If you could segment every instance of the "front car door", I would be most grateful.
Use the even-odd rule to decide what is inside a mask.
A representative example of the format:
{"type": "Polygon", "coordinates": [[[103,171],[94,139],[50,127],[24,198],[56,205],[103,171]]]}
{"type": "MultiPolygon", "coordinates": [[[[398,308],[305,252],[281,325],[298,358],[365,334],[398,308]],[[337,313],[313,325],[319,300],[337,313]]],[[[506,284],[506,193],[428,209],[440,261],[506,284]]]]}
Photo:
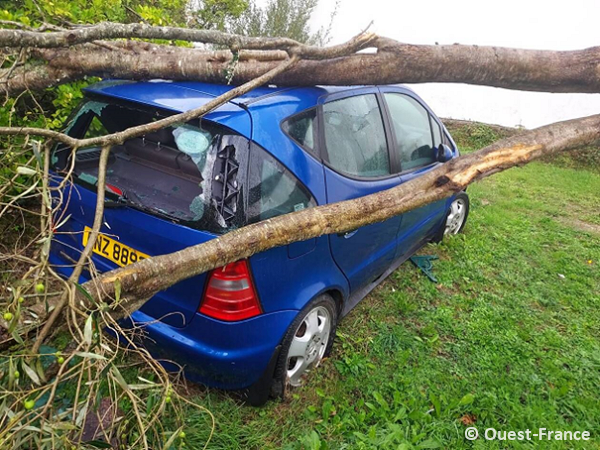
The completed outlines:
{"type": "MultiPolygon", "coordinates": [[[[381,98],[376,88],[367,88],[329,96],[320,107],[319,134],[323,160],[328,204],[363,196],[394,187],[400,183],[400,177],[396,174],[390,160],[387,129],[381,107],[381,98]]],[[[383,222],[374,224],[343,234],[330,236],[331,251],[334,259],[349,281],[351,294],[355,294],[381,276],[390,266],[396,254],[396,238],[401,218],[396,216],[383,222]]],[[[348,309],[354,305],[347,305],[348,309]]]]}
{"type": "MultiPolygon", "coordinates": [[[[380,88],[393,134],[391,148],[392,156],[398,160],[401,180],[404,183],[423,175],[439,166],[437,155],[438,149],[442,141],[442,129],[433,114],[415,94],[399,87],[384,87],[380,88]]],[[[398,258],[413,251],[440,226],[447,208],[447,200],[443,199],[429,204],[403,214],[398,235],[398,258]]]]}

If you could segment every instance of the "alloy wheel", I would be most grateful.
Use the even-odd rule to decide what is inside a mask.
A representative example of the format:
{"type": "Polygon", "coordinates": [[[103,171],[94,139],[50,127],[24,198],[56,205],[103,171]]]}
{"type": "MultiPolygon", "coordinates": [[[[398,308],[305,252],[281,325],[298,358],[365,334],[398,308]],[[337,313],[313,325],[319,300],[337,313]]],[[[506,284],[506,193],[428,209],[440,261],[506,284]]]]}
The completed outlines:
{"type": "Polygon", "coordinates": [[[449,236],[449,234],[454,235],[458,233],[461,229],[464,223],[466,216],[466,203],[464,199],[458,198],[452,202],[449,213],[447,217],[445,229],[444,234],[449,236]]]}
{"type": "Polygon", "coordinates": [[[312,368],[318,366],[324,355],[331,335],[332,325],[332,317],[330,311],[326,308],[322,306],[317,306],[309,311],[301,322],[296,331],[290,345],[287,357],[287,378],[290,385],[295,386],[301,386],[303,376],[309,372],[312,368]]]}

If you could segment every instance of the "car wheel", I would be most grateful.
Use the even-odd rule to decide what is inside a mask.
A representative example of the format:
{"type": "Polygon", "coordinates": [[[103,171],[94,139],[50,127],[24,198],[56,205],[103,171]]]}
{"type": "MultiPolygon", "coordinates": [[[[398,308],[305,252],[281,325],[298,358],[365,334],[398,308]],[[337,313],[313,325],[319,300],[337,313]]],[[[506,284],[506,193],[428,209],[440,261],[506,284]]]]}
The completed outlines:
{"type": "Polygon", "coordinates": [[[440,243],[446,234],[456,234],[463,230],[469,211],[469,206],[470,204],[468,195],[464,192],[460,192],[452,203],[448,211],[445,219],[434,236],[431,241],[435,243],[440,243]],[[459,215],[455,215],[458,210],[459,215]]]}
{"type": "Polygon", "coordinates": [[[455,235],[462,231],[466,223],[469,212],[470,204],[468,195],[464,192],[459,193],[451,204],[446,220],[444,232],[444,235],[455,235]]]}
{"type": "Polygon", "coordinates": [[[280,354],[275,373],[272,394],[276,396],[282,396],[288,386],[298,387],[302,385],[305,378],[321,361],[331,350],[335,334],[337,322],[337,305],[331,296],[323,294],[312,301],[300,312],[289,328],[283,340],[280,354]]]}

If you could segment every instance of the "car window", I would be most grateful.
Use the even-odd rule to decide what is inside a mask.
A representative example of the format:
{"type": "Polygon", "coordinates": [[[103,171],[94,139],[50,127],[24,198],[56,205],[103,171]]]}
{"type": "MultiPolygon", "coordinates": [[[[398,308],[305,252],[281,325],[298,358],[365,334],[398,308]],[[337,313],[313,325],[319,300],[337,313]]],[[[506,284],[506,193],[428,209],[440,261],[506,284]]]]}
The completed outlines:
{"type": "Polygon", "coordinates": [[[106,129],[104,125],[97,116],[93,115],[92,119],[84,136],[85,139],[98,137],[107,135],[110,133],[106,129]]]}
{"type": "Polygon", "coordinates": [[[365,178],[379,177],[391,174],[386,137],[382,117],[376,96],[371,94],[346,98],[324,104],[323,113],[324,131],[328,162],[333,168],[342,173],[365,178]]]}
{"type": "MultiPolygon", "coordinates": [[[[227,128],[206,120],[195,120],[184,124],[178,124],[145,134],[112,147],[107,166],[106,182],[108,192],[123,198],[132,206],[147,212],[186,223],[195,228],[217,233],[222,233],[244,225],[243,195],[242,187],[250,141],[227,128]]],[[[67,130],[70,136],[88,138],[116,132],[165,117],[156,110],[149,108],[139,109],[135,106],[87,101],[78,111],[67,130]]],[[[89,147],[76,150],[73,172],[74,180],[89,186],[97,183],[100,147],[89,147]]],[[[68,170],[72,157],[72,150],[58,144],[53,153],[53,166],[58,172],[68,170]]]]}
{"type": "Polygon", "coordinates": [[[249,177],[248,222],[251,223],[268,219],[276,216],[302,210],[316,205],[316,203],[306,188],[293,174],[274,158],[256,144],[251,144],[251,151],[249,177]]]}
{"type": "Polygon", "coordinates": [[[283,124],[283,130],[294,140],[303,147],[314,152],[315,147],[314,130],[314,123],[316,115],[315,110],[311,110],[295,116],[287,120],[283,124]]]}
{"type": "Polygon", "coordinates": [[[442,136],[443,142],[443,143],[449,147],[450,149],[454,150],[454,147],[450,139],[446,133],[443,133],[443,138],[442,136]]]}
{"type": "Polygon", "coordinates": [[[393,151],[396,151],[401,164],[401,171],[413,169],[431,164],[437,160],[433,141],[428,111],[412,98],[406,95],[394,93],[385,93],[384,95],[389,111],[393,128],[395,132],[397,144],[393,151]]]}
{"type": "Polygon", "coordinates": [[[431,126],[433,133],[433,145],[435,149],[438,149],[439,147],[442,143],[442,134],[440,126],[430,114],[429,118],[430,117],[431,126]]]}

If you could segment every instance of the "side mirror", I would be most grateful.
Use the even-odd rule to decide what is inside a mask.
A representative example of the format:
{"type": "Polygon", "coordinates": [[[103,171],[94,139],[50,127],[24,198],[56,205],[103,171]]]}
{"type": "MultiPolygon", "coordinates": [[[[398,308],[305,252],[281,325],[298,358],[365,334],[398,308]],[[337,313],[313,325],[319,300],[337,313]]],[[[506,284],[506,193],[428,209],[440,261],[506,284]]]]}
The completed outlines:
{"type": "Polygon", "coordinates": [[[438,161],[443,163],[448,161],[452,159],[453,157],[453,152],[450,147],[445,144],[440,144],[440,145],[438,149],[437,157],[438,161]]]}

